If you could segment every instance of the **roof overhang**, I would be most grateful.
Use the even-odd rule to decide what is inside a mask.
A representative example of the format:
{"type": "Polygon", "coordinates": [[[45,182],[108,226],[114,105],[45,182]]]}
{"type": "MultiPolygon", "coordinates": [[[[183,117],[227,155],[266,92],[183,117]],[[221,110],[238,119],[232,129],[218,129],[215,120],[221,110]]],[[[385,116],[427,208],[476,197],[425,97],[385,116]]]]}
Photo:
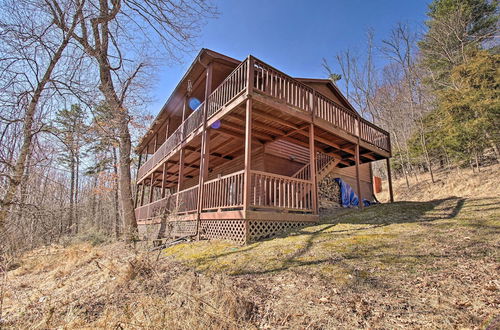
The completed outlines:
{"type": "Polygon", "coordinates": [[[208,64],[215,62],[230,66],[235,67],[241,63],[241,61],[216,52],[208,49],[202,48],[180,81],[170,96],[167,100],[154,120],[151,124],[145,135],[140,139],[135,151],[139,152],[146,147],[156,132],[160,129],[166,118],[176,115],[175,111],[179,109],[176,105],[182,100],[186,93],[189,79],[193,82],[197,80],[205,71],[208,64]]]}
{"type": "Polygon", "coordinates": [[[312,78],[294,78],[297,80],[306,83],[308,82],[313,83],[321,83],[326,85],[346,104],[348,108],[355,112],[356,114],[358,113],[354,107],[348,100],[340,90],[330,79],[312,78]]]}

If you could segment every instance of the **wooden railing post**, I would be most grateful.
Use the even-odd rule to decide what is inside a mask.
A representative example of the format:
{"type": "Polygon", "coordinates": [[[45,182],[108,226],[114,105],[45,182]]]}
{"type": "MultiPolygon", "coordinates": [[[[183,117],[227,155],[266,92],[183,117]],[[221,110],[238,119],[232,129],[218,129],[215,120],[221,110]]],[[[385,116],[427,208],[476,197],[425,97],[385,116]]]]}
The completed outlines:
{"type": "Polygon", "coordinates": [[[162,181],[161,186],[161,198],[163,199],[165,196],[166,187],[167,169],[167,162],[165,161],[163,165],[162,181]]]}
{"type": "Polygon", "coordinates": [[[139,192],[139,185],[138,181],[139,177],[139,169],[141,166],[142,156],[142,152],[143,151],[139,152],[138,166],[137,167],[136,178],[135,183],[136,181],[136,191],[134,203],[134,208],[137,208],[138,204],[139,192]]]}
{"type": "Polygon", "coordinates": [[[155,172],[153,172],[151,173],[150,184],[150,190],[149,199],[149,203],[152,203],[153,199],[154,185],[153,187],[154,180],[154,176],[155,172]]]}
{"type": "Polygon", "coordinates": [[[246,95],[250,97],[253,93],[254,89],[254,77],[255,69],[254,67],[255,63],[255,59],[250,54],[247,59],[247,74],[246,78],[247,82],[247,88],[246,95]]]}
{"type": "Polygon", "coordinates": [[[206,70],[205,100],[203,110],[202,138],[201,145],[200,165],[199,174],[199,181],[197,199],[197,212],[196,235],[197,239],[200,239],[200,232],[201,218],[202,204],[204,188],[204,184],[206,177],[208,173],[208,163],[209,159],[208,155],[209,143],[209,136],[207,128],[207,118],[209,106],[209,96],[211,91],[212,75],[212,63],[209,63],[206,70]]]}

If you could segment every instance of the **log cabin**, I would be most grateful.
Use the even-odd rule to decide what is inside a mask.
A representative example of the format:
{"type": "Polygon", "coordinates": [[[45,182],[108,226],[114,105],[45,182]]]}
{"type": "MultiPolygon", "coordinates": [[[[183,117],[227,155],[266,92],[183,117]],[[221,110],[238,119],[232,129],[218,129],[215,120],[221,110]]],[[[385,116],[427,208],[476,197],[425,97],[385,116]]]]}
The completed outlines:
{"type": "Polygon", "coordinates": [[[387,132],[361,117],[333,83],[327,79],[293,78],[253,56],[249,56],[241,61],[207,49],[202,49],[176,87],[145,135],[140,139],[136,151],[139,155],[135,203],[139,232],[172,237],[193,236],[199,239],[226,239],[242,243],[263,239],[284,231],[317,222],[319,218],[318,183],[328,175],[334,173],[351,184],[361,200],[373,198],[371,162],[385,159],[388,167],[391,154],[390,136],[387,132]]]}

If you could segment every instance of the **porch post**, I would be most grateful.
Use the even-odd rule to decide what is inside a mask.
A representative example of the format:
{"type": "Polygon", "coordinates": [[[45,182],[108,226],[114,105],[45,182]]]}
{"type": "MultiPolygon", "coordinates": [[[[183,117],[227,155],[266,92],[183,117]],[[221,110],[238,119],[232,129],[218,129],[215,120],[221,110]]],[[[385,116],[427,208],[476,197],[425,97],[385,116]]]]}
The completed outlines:
{"type": "Polygon", "coordinates": [[[149,203],[152,203],[153,199],[153,191],[154,185],[153,187],[154,179],[154,171],[151,175],[150,182],[150,188],[149,203]]]}
{"type": "Polygon", "coordinates": [[[163,199],[165,197],[165,193],[166,187],[165,188],[166,183],[167,173],[167,162],[165,161],[163,165],[162,181],[161,186],[161,198],[163,199]]]}
{"type": "Polygon", "coordinates": [[[165,142],[168,139],[169,135],[169,134],[170,118],[170,116],[167,120],[166,125],[165,138],[165,142]]]}
{"type": "Polygon", "coordinates": [[[393,191],[392,180],[391,169],[390,162],[390,158],[386,158],[387,174],[388,178],[389,194],[390,198],[390,202],[393,203],[394,201],[393,191]]]}
{"type": "Polygon", "coordinates": [[[364,208],[363,199],[361,191],[360,180],[359,170],[360,156],[360,152],[359,147],[360,149],[361,133],[361,121],[362,117],[358,115],[357,120],[357,141],[355,151],[356,172],[356,176],[357,190],[359,202],[359,206],[362,210],[364,208]]]}
{"type": "Polygon", "coordinates": [[[252,98],[254,86],[254,59],[252,56],[248,56],[247,63],[246,81],[247,79],[246,94],[247,99],[246,102],[245,125],[245,152],[244,167],[243,194],[244,231],[245,229],[244,244],[248,243],[249,239],[249,220],[247,217],[247,211],[249,211],[251,191],[251,164],[252,142],[252,112],[253,102],[252,98]]]}
{"type": "Polygon", "coordinates": [[[139,158],[138,163],[136,175],[136,191],[134,203],[134,208],[137,208],[139,195],[139,183],[137,182],[138,180],[138,173],[141,166],[142,156],[142,150],[139,154],[139,158]]]}
{"type": "MultiPolygon", "coordinates": [[[[182,131],[182,135],[180,151],[179,158],[179,165],[178,178],[177,193],[180,192],[183,184],[184,178],[184,155],[183,140],[185,128],[184,122],[186,118],[187,104],[189,95],[187,93],[184,98],[182,116],[182,124],[181,122],[182,127],[181,129],[182,131]]],[[[177,194],[176,199],[176,204],[174,205],[178,205],[179,195],[180,194],[177,194]]]]}
{"type": "Polygon", "coordinates": [[[200,161],[199,178],[198,192],[197,209],[197,213],[196,236],[199,241],[200,237],[201,215],[202,208],[202,204],[204,196],[204,184],[206,177],[208,173],[208,165],[209,159],[208,155],[209,143],[209,136],[207,128],[208,103],[211,90],[212,74],[212,63],[207,65],[206,74],[205,97],[203,111],[203,125],[200,161]]]}
{"type": "Polygon", "coordinates": [[[144,205],[144,201],[145,187],[145,180],[143,180],[141,186],[141,199],[140,206],[143,206],[144,205]]]}
{"type": "Polygon", "coordinates": [[[309,140],[310,162],[310,175],[312,187],[312,203],[313,213],[316,214],[318,213],[318,196],[316,176],[316,155],[315,148],[314,127],[314,123],[311,121],[309,131],[309,140]]]}
{"type": "Polygon", "coordinates": [[[357,190],[359,202],[359,206],[361,209],[365,207],[364,206],[362,200],[362,196],[360,183],[359,166],[360,159],[359,152],[359,140],[358,138],[358,143],[356,144],[355,153],[356,173],[356,178],[357,190]]]}
{"type": "Polygon", "coordinates": [[[245,147],[244,170],[244,178],[243,201],[243,209],[245,213],[248,209],[250,204],[251,186],[251,157],[252,123],[252,99],[248,98],[246,102],[245,132],[245,147]]]}

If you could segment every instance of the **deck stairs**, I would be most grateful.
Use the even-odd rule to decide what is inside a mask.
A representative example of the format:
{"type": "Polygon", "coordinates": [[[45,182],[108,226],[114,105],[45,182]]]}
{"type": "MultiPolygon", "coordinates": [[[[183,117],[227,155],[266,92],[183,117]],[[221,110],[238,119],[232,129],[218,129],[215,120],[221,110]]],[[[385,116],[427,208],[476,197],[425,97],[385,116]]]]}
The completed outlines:
{"type": "MultiPolygon", "coordinates": [[[[317,182],[319,182],[325,177],[339,164],[340,160],[328,155],[318,152],[316,159],[316,174],[317,182]]],[[[291,177],[304,180],[311,180],[310,171],[310,163],[307,163],[295,173],[291,177]]]]}

